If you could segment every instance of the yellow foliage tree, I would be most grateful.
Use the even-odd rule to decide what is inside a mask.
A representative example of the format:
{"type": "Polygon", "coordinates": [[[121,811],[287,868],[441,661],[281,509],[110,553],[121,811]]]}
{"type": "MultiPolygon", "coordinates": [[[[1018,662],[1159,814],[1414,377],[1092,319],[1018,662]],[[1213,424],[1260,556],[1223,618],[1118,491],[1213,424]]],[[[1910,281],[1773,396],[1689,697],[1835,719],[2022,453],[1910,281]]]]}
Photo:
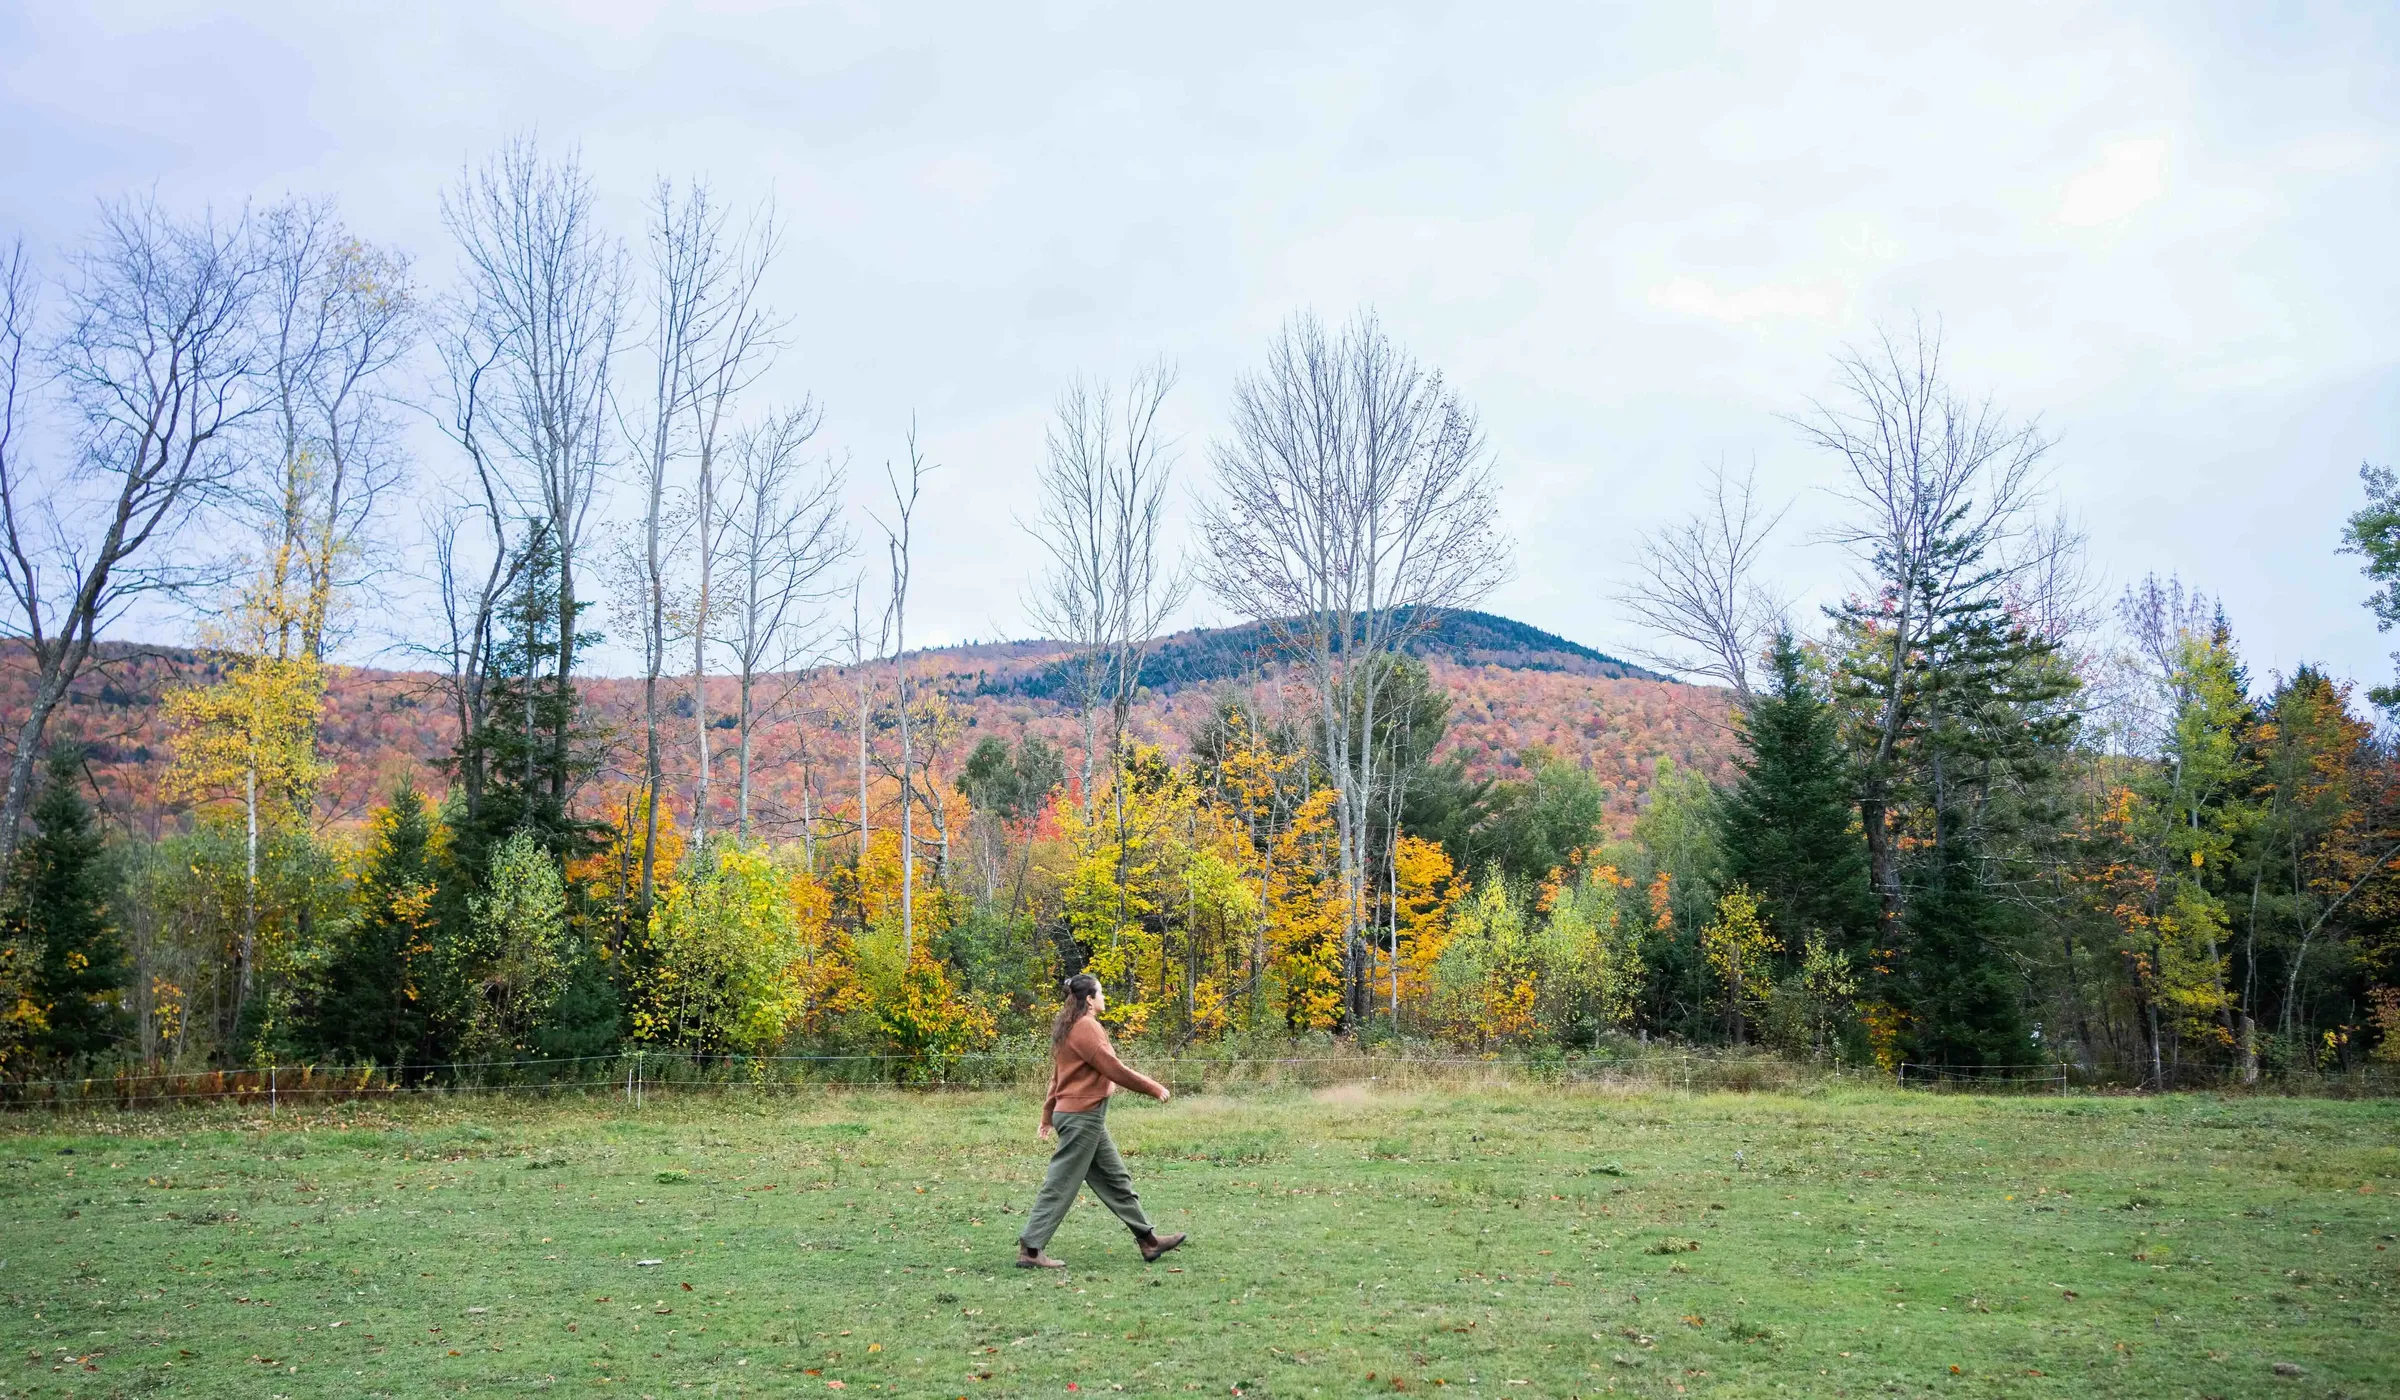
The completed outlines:
{"type": "Polygon", "coordinates": [[[259,856],[262,830],[306,826],[317,788],[332,769],[316,757],[315,741],[327,683],[326,667],[314,652],[301,645],[303,621],[312,614],[309,593],[295,597],[285,578],[272,570],[253,580],[219,620],[203,631],[202,642],[219,676],[214,683],[170,691],[161,707],[173,738],[174,755],[160,785],[164,796],[187,801],[237,800],[241,805],[245,827],[246,893],[242,933],[236,950],[235,1021],[248,997],[259,955],[259,856]]]}
{"type": "Polygon", "coordinates": [[[1449,941],[1451,911],[1461,884],[1445,849],[1438,843],[1402,834],[1393,847],[1394,919],[1397,927],[1398,967],[1395,987],[1390,947],[1377,946],[1372,976],[1406,1012],[1420,1013],[1433,987],[1436,967],[1449,941]]]}
{"type": "Polygon", "coordinates": [[[1523,904],[1512,896],[1506,882],[1495,872],[1453,906],[1448,941],[1436,966],[1428,1017],[1439,1035],[1455,1043],[1487,1050],[1525,1040],[1535,1026],[1539,982],[1534,939],[1523,904]]]}
{"type": "Polygon", "coordinates": [[[1743,1043],[1750,1010],[1763,1002],[1772,989],[1768,954],[1781,948],[1763,924],[1757,901],[1746,886],[1737,884],[1717,899],[1715,919],[1700,932],[1702,955],[1725,986],[1730,1040],[1737,1046],[1743,1043]]]}
{"type": "Polygon", "coordinates": [[[891,1050],[906,1057],[902,1074],[914,1082],[931,1082],[946,1076],[963,1052],[990,1041],[996,1033],[996,1020],[987,1009],[960,995],[950,984],[946,970],[919,945],[890,995],[878,1002],[877,1015],[891,1050]]]}
{"type": "MultiPolygon", "coordinates": [[[[649,799],[639,784],[629,784],[619,795],[603,803],[602,810],[614,813],[604,845],[566,863],[566,880],[582,893],[578,913],[582,931],[604,962],[621,957],[647,934],[647,916],[640,906],[642,845],[647,831],[649,799]]],[[[653,903],[663,902],[671,896],[682,865],[685,843],[670,806],[660,805],[655,848],[653,903]]]]}
{"type": "Polygon", "coordinates": [[[1232,997],[1259,908],[1251,868],[1257,864],[1248,836],[1233,815],[1214,805],[1188,772],[1168,765],[1155,748],[1144,746],[1121,766],[1089,819],[1072,803],[1059,808],[1064,850],[1069,862],[1062,879],[1063,910],[1071,934],[1091,953],[1086,968],[1110,989],[1106,1018],[1114,1028],[1138,1035],[1172,1018],[1190,1035],[1212,1035],[1230,1023],[1232,997]]]}
{"type": "Polygon", "coordinates": [[[1311,795],[1297,810],[1289,827],[1277,837],[1266,881],[1266,936],[1268,985],[1286,1026],[1295,1030],[1329,1030],[1338,1023],[1343,1007],[1343,946],[1348,900],[1341,872],[1335,824],[1336,793],[1326,788],[1311,795]]]}
{"type": "Polygon", "coordinates": [[[1553,1030],[1586,1033],[1613,1030],[1630,1022],[1640,994],[1645,969],[1640,953],[1641,932],[1623,917],[1621,895],[1633,882],[1605,863],[1590,870],[1572,883],[1549,890],[1548,919],[1537,942],[1537,961],[1543,973],[1542,1018],[1553,1030]]]}
{"type": "Polygon", "coordinates": [[[765,1054],[843,995],[846,978],[828,986],[829,960],[820,960],[829,903],[811,876],[782,867],[763,849],[721,840],[709,847],[703,868],[675,884],[652,915],[634,1022],[636,1037],[707,1053],[765,1054]]]}

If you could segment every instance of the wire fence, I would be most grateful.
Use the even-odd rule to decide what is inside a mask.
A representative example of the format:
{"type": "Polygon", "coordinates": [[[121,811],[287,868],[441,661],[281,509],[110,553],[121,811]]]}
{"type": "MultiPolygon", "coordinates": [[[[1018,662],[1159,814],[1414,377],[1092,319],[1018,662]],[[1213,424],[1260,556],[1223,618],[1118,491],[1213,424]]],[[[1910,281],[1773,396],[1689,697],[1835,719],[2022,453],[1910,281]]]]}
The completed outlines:
{"type": "MultiPolygon", "coordinates": [[[[228,1103],[277,1109],[346,1101],[403,1101],[484,1096],[508,1098],[613,1098],[639,1108],[655,1097],[791,1093],[824,1088],[898,1087],[923,1090],[1036,1089],[1047,1082],[1051,1063],[1046,1046],[948,1054],[698,1055],[642,1049],[611,1054],[403,1065],[272,1064],[222,1070],[132,1066],[79,1077],[0,1079],[0,1109],[154,1109],[228,1103]]],[[[1299,1054],[1137,1051],[1134,1057],[1153,1075],[1180,1092],[1357,1084],[1396,1089],[1464,1089],[1528,1084],[1624,1091],[1804,1092],[1847,1084],[1892,1086],[1925,1092],[2009,1095],[2136,1091],[2145,1086],[2109,1078],[2107,1071],[2065,1063],[1989,1066],[1906,1062],[1888,1074],[1873,1066],[1814,1063],[1764,1055],[1648,1049],[1629,1057],[1452,1055],[1335,1049],[1299,1054]]],[[[2368,1098],[2400,1095],[2400,1084],[2388,1070],[2366,1069],[2284,1076],[2249,1086],[2235,1080],[2178,1086],[2368,1098]]]]}
{"type": "Polygon", "coordinates": [[[1903,1062],[1896,1067],[1895,1082],[1899,1088],[1937,1091],[1989,1093],[2054,1093],[2062,1096],[2068,1093],[2072,1070],[2067,1063],[2020,1065],[1957,1065],[1903,1062]]]}
{"type": "MultiPolygon", "coordinates": [[[[1048,1080],[1052,1060],[1045,1047],[935,1055],[847,1053],[803,1055],[695,1055],[643,1050],[601,1056],[545,1057],[392,1066],[307,1064],[195,1070],[143,1065],[83,1076],[0,1080],[0,1108],[154,1108],[231,1102],[273,1108],[351,1100],[400,1100],[486,1095],[517,1097],[608,1096],[639,1107],[658,1095],[773,1093],[818,1088],[891,1086],[930,1090],[1037,1088],[1048,1080]]],[[[1792,1090],[1845,1077],[1882,1078],[1768,1057],[1655,1052],[1628,1059],[1337,1052],[1304,1054],[1136,1053],[1146,1070],[1179,1091],[1370,1084],[1391,1088],[1447,1088],[1531,1084],[1700,1091],[1792,1090]]]]}

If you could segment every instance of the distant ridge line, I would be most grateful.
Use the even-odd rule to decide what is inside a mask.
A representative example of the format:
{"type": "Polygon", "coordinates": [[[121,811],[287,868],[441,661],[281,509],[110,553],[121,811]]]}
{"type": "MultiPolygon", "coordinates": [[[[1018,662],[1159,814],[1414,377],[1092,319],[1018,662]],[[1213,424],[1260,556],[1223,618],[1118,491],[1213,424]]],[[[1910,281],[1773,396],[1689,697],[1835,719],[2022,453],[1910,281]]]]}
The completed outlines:
{"type": "MultiPolygon", "coordinates": [[[[1476,610],[1450,610],[1411,642],[1410,654],[1461,665],[1672,683],[1675,679],[1512,619],[1476,610]]],[[[1186,687],[1242,678],[1281,661],[1273,628],[1252,622],[1230,627],[1192,629],[1163,637],[1141,671],[1141,687],[1168,695],[1186,687]]],[[[987,675],[977,693],[1044,699],[1064,698],[1067,680],[1063,663],[1053,663],[1031,671],[987,675]]]]}

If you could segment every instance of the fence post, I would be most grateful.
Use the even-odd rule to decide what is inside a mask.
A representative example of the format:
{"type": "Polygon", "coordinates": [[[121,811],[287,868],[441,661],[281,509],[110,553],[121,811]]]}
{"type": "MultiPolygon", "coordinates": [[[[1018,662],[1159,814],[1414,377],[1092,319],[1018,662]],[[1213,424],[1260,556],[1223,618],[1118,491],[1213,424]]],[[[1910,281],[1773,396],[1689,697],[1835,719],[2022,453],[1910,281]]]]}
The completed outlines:
{"type": "Polygon", "coordinates": [[[269,1067],[270,1111],[274,1111],[277,1105],[276,1072],[276,1067],[271,1063],[269,1067]]]}

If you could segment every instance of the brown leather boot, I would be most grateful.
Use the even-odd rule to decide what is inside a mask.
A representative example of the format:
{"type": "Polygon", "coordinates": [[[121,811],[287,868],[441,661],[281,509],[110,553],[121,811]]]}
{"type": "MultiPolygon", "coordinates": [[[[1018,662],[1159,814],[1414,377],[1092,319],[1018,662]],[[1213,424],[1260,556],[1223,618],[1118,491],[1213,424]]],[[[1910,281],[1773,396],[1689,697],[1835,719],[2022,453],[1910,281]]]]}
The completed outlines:
{"type": "Polygon", "coordinates": [[[1188,1237],[1183,1232],[1164,1235],[1153,1234],[1137,1235],[1136,1242],[1145,1263],[1155,1262],[1158,1258],[1182,1245],[1188,1237]]]}
{"type": "Polygon", "coordinates": [[[1016,1267],[1030,1269],[1059,1269],[1067,1267],[1066,1263],[1049,1256],[1044,1252],[1021,1244],[1019,1254],[1014,1262],[1016,1267]]]}

